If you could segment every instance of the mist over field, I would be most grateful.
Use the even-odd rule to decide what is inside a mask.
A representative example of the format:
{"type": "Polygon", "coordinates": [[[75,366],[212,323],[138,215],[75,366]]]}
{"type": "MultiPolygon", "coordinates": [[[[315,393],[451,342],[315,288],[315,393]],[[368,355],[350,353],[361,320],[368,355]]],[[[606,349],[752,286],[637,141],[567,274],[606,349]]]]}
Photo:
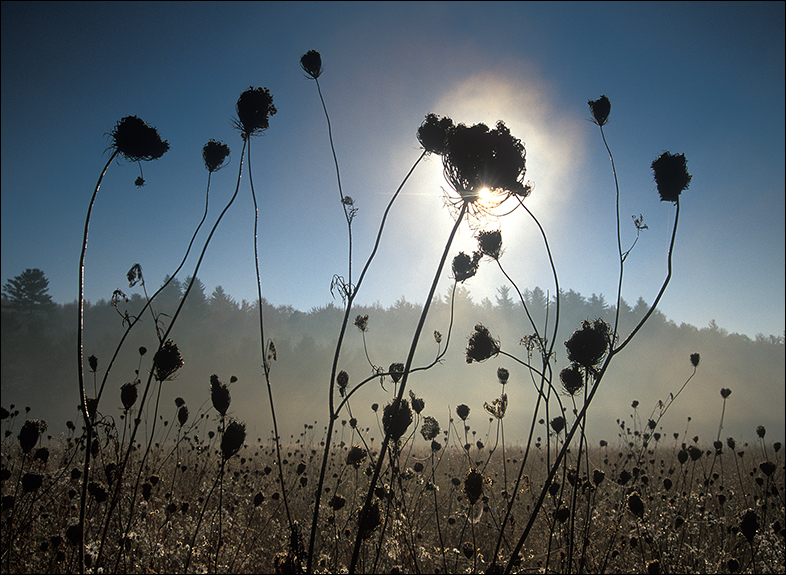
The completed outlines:
{"type": "MultiPolygon", "coordinates": [[[[695,327],[656,312],[624,351],[615,358],[589,411],[587,435],[595,445],[602,438],[615,445],[623,428],[644,432],[649,419],[659,419],[658,401],[668,401],[694,373],[689,357],[696,352],[702,357],[695,374],[657,425],[664,441],[690,441],[697,435],[701,445],[711,444],[717,437],[723,406],[720,388],[732,389],[726,404],[720,440],[754,441],[759,424],[766,427],[768,442],[784,439],[784,337],[759,335],[755,339],[727,332],[718,325],[695,327]]],[[[472,409],[467,421],[473,440],[492,441],[496,428],[483,408],[502,393],[495,372],[500,366],[510,370],[505,435],[508,444],[525,442],[537,396],[535,383],[524,366],[504,353],[526,363],[528,350],[521,340],[534,331],[514,290],[501,285],[495,300],[473,301],[470,287],[457,286],[453,326],[448,339],[450,320],[450,293],[441,294],[431,307],[413,366],[428,366],[448,344],[443,360],[430,369],[412,373],[407,388],[426,401],[422,415],[434,416],[445,429],[458,404],[466,404],[472,409]],[[465,353],[468,339],[476,324],[483,324],[500,343],[502,354],[483,363],[467,363],[465,353]],[[439,345],[432,335],[436,329],[443,335],[439,345]]],[[[248,301],[237,303],[221,289],[207,289],[197,281],[170,336],[177,344],[186,363],[174,380],[162,384],[159,413],[162,420],[171,424],[176,420],[175,398],[183,397],[193,416],[207,414],[198,428],[204,433],[216,415],[210,404],[209,376],[215,374],[230,387],[231,403],[229,414],[247,423],[249,441],[271,439],[273,432],[261,361],[258,312],[248,301]]],[[[49,314],[24,314],[13,310],[4,297],[2,313],[2,406],[31,407],[28,417],[47,420],[50,436],[66,431],[66,421],[79,422],[75,332],[76,304],[59,305],[49,314]]],[[[264,304],[265,338],[273,341],[277,352],[270,376],[282,441],[322,441],[327,423],[330,370],[343,313],[339,298],[336,302],[304,311],[264,304]]],[[[349,389],[372,374],[372,364],[386,371],[391,363],[405,361],[422,306],[401,299],[389,308],[360,306],[352,310],[339,366],[349,374],[349,389]],[[369,315],[364,350],[363,335],[352,323],[356,316],[369,315]]],[[[150,311],[130,334],[110,373],[98,411],[118,422],[122,412],[120,386],[135,379],[138,368],[142,391],[157,343],[150,311]],[[150,351],[140,360],[140,345],[150,351]]],[[[117,309],[104,300],[86,307],[84,357],[98,357],[97,386],[125,330],[120,312],[138,313],[144,300],[135,293],[127,304],[121,301],[117,309]]],[[[566,291],[561,298],[560,325],[553,364],[555,384],[560,370],[568,365],[564,343],[585,319],[613,321],[613,308],[603,296],[566,291]]],[[[344,410],[339,419],[356,418],[366,437],[381,443],[381,411],[394,396],[395,386],[388,376],[382,386],[378,379],[367,382],[351,399],[351,415],[344,410]]],[[[538,287],[523,292],[537,329],[544,325],[546,293],[538,287]]],[[[646,302],[624,303],[619,332],[624,338],[649,307],[646,302]]],[[[172,283],[153,303],[157,314],[172,314],[181,288],[172,283]]],[[[560,396],[569,422],[573,405],[569,395],[560,396]]],[[[86,372],[87,396],[95,395],[92,373],[86,372]]],[[[546,439],[546,426],[538,425],[534,436],[546,439]]],[[[547,311],[552,326],[556,312],[553,299],[547,311]]],[[[557,415],[557,402],[550,401],[549,419],[557,415]]],[[[148,402],[147,426],[155,402],[148,402]]],[[[338,425],[337,436],[349,429],[338,425]]],[[[538,368],[538,353],[532,366],[538,368]]]]}

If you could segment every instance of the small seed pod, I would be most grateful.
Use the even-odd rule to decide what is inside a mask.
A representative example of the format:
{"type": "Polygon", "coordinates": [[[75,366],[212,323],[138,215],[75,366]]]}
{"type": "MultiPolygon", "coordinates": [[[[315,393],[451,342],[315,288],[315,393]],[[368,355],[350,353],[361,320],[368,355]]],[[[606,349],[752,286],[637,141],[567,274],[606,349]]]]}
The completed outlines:
{"type": "Polygon", "coordinates": [[[507,382],[509,378],[509,371],[505,368],[500,366],[497,370],[497,374],[498,380],[500,384],[505,385],[507,382]]]}
{"type": "Polygon", "coordinates": [[[121,386],[121,401],[123,405],[125,410],[128,411],[133,406],[137,399],[138,395],[138,390],[137,386],[135,382],[128,382],[121,386]]]}
{"type": "Polygon", "coordinates": [[[602,126],[606,124],[610,111],[610,102],[607,96],[603,95],[597,100],[590,100],[588,101],[594,121],[598,126],[602,126]]]}
{"type": "Polygon", "coordinates": [[[742,515],[739,526],[740,531],[751,544],[760,526],[756,512],[752,509],[747,509],[742,515]]]}
{"type": "Polygon", "coordinates": [[[425,403],[424,399],[416,397],[413,391],[410,389],[409,393],[412,409],[416,414],[420,414],[425,407],[425,403]]]}
{"type": "Polygon", "coordinates": [[[467,418],[470,412],[470,408],[465,404],[461,404],[456,407],[456,413],[462,421],[466,421],[467,418]]]}
{"type": "Polygon", "coordinates": [[[474,505],[481,497],[483,493],[484,476],[474,467],[469,470],[464,479],[463,486],[463,490],[471,504],[474,505]]]}
{"type": "Polygon", "coordinates": [[[47,430],[47,423],[42,420],[27,420],[23,425],[18,435],[18,439],[23,452],[28,453],[33,449],[38,441],[39,437],[47,430]]]}
{"type": "Polygon", "coordinates": [[[181,405],[178,411],[178,421],[180,426],[183,427],[186,423],[189,417],[189,411],[187,405],[181,405]]]}
{"type": "Polygon", "coordinates": [[[240,450],[246,437],[246,433],[245,424],[236,420],[232,419],[227,426],[223,434],[221,442],[221,450],[224,460],[228,460],[240,450]]]}
{"type": "Polygon", "coordinates": [[[637,517],[641,519],[643,517],[644,509],[644,505],[642,500],[638,492],[634,492],[629,495],[627,501],[627,505],[629,510],[637,517]]]}
{"type": "Polygon", "coordinates": [[[218,411],[221,416],[225,416],[231,402],[230,394],[227,385],[221,382],[217,375],[214,374],[210,376],[211,390],[211,398],[214,408],[218,411]]]}
{"type": "Polygon", "coordinates": [[[301,67],[310,78],[317,79],[322,74],[323,70],[320,52],[314,50],[310,50],[300,58],[300,63],[301,67]]]}
{"type": "Polygon", "coordinates": [[[176,371],[180,369],[185,363],[176,344],[169,338],[154,356],[154,366],[156,379],[160,382],[166,381],[174,375],[176,371]]]}
{"type": "Polygon", "coordinates": [[[395,384],[399,382],[403,374],[405,367],[403,363],[397,363],[399,362],[390,364],[388,371],[395,384]]]}

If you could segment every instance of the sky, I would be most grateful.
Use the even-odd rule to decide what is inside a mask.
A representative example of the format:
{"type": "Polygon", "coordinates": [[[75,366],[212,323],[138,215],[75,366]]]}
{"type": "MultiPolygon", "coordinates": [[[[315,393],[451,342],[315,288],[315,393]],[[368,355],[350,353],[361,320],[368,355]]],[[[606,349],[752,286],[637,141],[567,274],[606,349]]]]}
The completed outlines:
{"type": "MultiPolygon", "coordinates": [[[[109,131],[125,116],[136,115],[156,128],[172,148],[159,160],[141,163],[146,186],[134,187],[141,166],[120,159],[110,166],[93,207],[85,269],[86,300],[108,299],[116,288],[131,294],[124,275],[135,262],[141,264],[149,289],[155,289],[180,262],[204,210],[207,175],[200,151],[209,138],[225,142],[233,150],[229,166],[212,175],[208,218],[179,278],[192,274],[209,230],[235,189],[242,142],[232,125],[237,97],[250,86],[269,87],[277,110],[266,132],[251,142],[251,172],[260,207],[259,247],[263,296],[271,303],[305,311],[334,301],[329,288],[334,274],[346,276],[348,242],[325,119],[315,84],[299,67],[300,56],[311,49],[321,52],[324,70],[319,83],[328,109],[344,193],[352,197],[358,210],[353,226],[353,280],[369,255],[386,205],[422,151],[415,134],[426,114],[434,113],[464,124],[504,122],[527,147],[527,178],[536,185],[526,203],[547,233],[561,288],[615,300],[618,269],[614,179],[599,129],[591,122],[587,101],[607,94],[613,108],[605,131],[619,178],[623,249],[637,237],[631,216],[643,216],[646,227],[626,262],[623,299],[653,301],[664,279],[675,207],[659,200],[649,164],[663,152],[685,153],[693,180],[681,199],[671,282],[658,308],[672,321],[706,327],[714,320],[722,329],[747,335],[784,335],[784,3],[546,3],[120,2],[2,2],[2,246],[2,283],[31,267],[44,270],[57,303],[75,302],[78,296],[78,262],[88,202],[109,154],[109,131]]],[[[454,219],[443,201],[447,188],[439,157],[428,157],[419,164],[392,208],[378,253],[356,300],[360,304],[423,303],[454,219]]],[[[257,291],[254,264],[254,211],[245,164],[238,197],[212,238],[198,274],[209,294],[218,284],[236,300],[254,301],[257,291]]],[[[502,263],[521,288],[556,289],[543,242],[531,217],[521,209],[497,220],[462,224],[449,254],[474,250],[477,229],[501,229],[505,251],[502,263]]],[[[486,265],[466,285],[475,300],[493,299],[506,280],[494,266],[486,265]]],[[[451,282],[448,268],[441,275],[438,293],[445,294],[451,282]]]]}

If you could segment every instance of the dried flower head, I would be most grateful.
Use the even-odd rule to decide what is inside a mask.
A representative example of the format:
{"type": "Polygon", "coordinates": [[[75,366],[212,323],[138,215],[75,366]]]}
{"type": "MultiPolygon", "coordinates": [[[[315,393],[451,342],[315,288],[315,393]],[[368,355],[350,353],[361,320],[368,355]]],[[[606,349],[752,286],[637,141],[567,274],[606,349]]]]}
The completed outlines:
{"type": "Polygon", "coordinates": [[[572,364],[572,365],[562,370],[559,375],[560,379],[565,390],[569,395],[573,395],[579,391],[584,385],[583,377],[580,368],[577,364],[572,364]]]}
{"type": "Polygon", "coordinates": [[[464,479],[463,486],[463,490],[471,504],[473,505],[482,497],[484,484],[485,480],[482,474],[476,468],[472,467],[467,473],[464,479]]]}
{"type": "Polygon", "coordinates": [[[628,497],[627,502],[627,506],[630,511],[637,517],[641,519],[644,513],[644,505],[642,500],[638,492],[632,492],[628,497]]]}
{"type": "Polygon", "coordinates": [[[227,144],[211,139],[203,146],[202,156],[207,170],[212,173],[224,167],[224,162],[231,152],[227,144]]]}
{"type": "Polygon", "coordinates": [[[754,509],[747,509],[742,515],[739,526],[740,531],[749,542],[752,543],[760,526],[758,521],[758,517],[754,509]]]}
{"type": "Polygon", "coordinates": [[[425,407],[425,403],[424,399],[417,397],[412,390],[409,390],[409,393],[412,409],[416,414],[420,414],[425,407]]]}
{"type": "Polygon", "coordinates": [[[504,385],[508,382],[509,376],[509,372],[507,369],[503,367],[499,367],[497,370],[497,374],[498,380],[500,384],[504,385]]]}
{"type": "Polygon", "coordinates": [[[133,162],[158,159],[170,149],[167,141],[161,139],[157,130],[146,123],[136,116],[126,116],[120,120],[110,134],[112,141],[111,148],[116,150],[128,160],[133,162]]]}
{"type": "Polygon", "coordinates": [[[320,52],[314,50],[310,50],[300,58],[300,63],[301,67],[306,73],[310,77],[316,80],[321,75],[323,70],[320,52]]]}
{"type": "Polygon", "coordinates": [[[399,382],[403,374],[405,368],[404,364],[399,362],[395,362],[390,365],[388,371],[395,384],[399,382]]]}
{"type": "Polygon", "coordinates": [[[358,513],[359,532],[360,538],[364,540],[369,538],[377,527],[382,524],[379,503],[374,501],[368,510],[367,514],[363,517],[362,507],[358,513]]]}
{"type": "Polygon", "coordinates": [[[610,102],[606,95],[602,95],[598,100],[589,100],[588,103],[590,107],[594,122],[599,126],[602,126],[606,124],[610,111],[610,102]]]}
{"type": "Polygon", "coordinates": [[[352,465],[358,469],[367,456],[367,451],[362,447],[357,445],[353,445],[349,450],[347,454],[346,461],[346,465],[352,465]]]}
{"type": "Polygon", "coordinates": [[[480,252],[474,252],[472,257],[468,256],[464,252],[460,252],[452,261],[452,269],[454,276],[456,282],[461,282],[472,277],[476,274],[481,256],[480,252]]]}
{"type": "Polygon", "coordinates": [[[551,420],[550,425],[554,432],[558,434],[565,428],[565,418],[561,416],[557,416],[551,420]]]}
{"type": "Polygon", "coordinates": [[[484,402],[484,409],[491,415],[498,419],[502,419],[505,415],[508,403],[508,399],[507,394],[503,394],[498,398],[494,399],[491,405],[484,402]]]}
{"type": "Polygon", "coordinates": [[[412,413],[408,402],[405,398],[400,401],[396,398],[386,406],[383,411],[383,428],[386,434],[389,434],[394,441],[398,441],[405,432],[412,421],[412,413]]]}
{"type": "Polygon", "coordinates": [[[700,361],[700,354],[698,353],[694,353],[690,355],[690,360],[691,364],[693,367],[697,367],[699,365],[700,361]]]}
{"type": "Polygon", "coordinates": [[[570,361],[585,367],[591,368],[600,362],[608,349],[610,341],[609,335],[610,326],[600,318],[592,322],[582,321],[581,328],[573,333],[565,343],[570,361]]]}
{"type": "Polygon", "coordinates": [[[661,197],[661,201],[666,201],[677,202],[682,191],[686,190],[689,186],[692,177],[687,170],[686,159],[684,154],[673,155],[668,152],[664,152],[660,157],[653,161],[651,167],[653,171],[658,191],[661,197]]]}
{"type": "Polygon", "coordinates": [[[441,155],[446,152],[448,135],[450,130],[454,127],[453,121],[447,117],[441,118],[433,113],[429,113],[417,131],[417,138],[427,152],[441,155]]]}
{"type": "Polygon", "coordinates": [[[732,393],[730,389],[728,388],[722,388],[720,391],[721,396],[725,399],[729,397],[731,394],[732,393]]]}
{"type": "Polygon", "coordinates": [[[261,132],[269,127],[269,117],[275,114],[277,111],[273,103],[272,97],[268,88],[263,88],[259,87],[255,88],[251,87],[242,93],[237,102],[236,109],[238,119],[235,123],[235,126],[240,129],[245,137],[251,136],[261,132]]]}
{"type": "Polygon", "coordinates": [[[758,437],[763,439],[765,437],[766,431],[765,427],[761,425],[757,426],[756,431],[758,437]]]}
{"type": "Polygon", "coordinates": [[[498,260],[501,254],[501,231],[497,230],[493,231],[480,231],[477,236],[479,251],[483,254],[495,260],[498,260]]]}
{"type": "Polygon", "coordinates": [[[345,395],[349,380],[349,375],[345,370],[341,370],[338,374],[336,379],[339,389],[340,396],[342,397],[345,395]]]}
{"type": "Polygon", "coordinates": [[[23,453],[29,453],[38,441],[40,436],[47,430],[47,423],[42,420],[37,420],[26,420],[21,429],[18,435],[18,439],[23,453]]]}
{"type": "Polygon", "coordinates": [[[246,431],[245,424],[236,420],[231,419],[222,436],[221,445],[221,450],[224,460],[228,460],[240,450],[246,437],[246,431]]]}
{"type": "Polygon", "coordinates": [[[22,478],[22,482],[23,492],[28,493],[34,492],[38,490],[43,483],[43,475],[37,473],[29,472],[24,474],[22,478]]]}
{"type": "Polygon", "coordinates": [[[92,372],[96,372],[98,368],[98,360],[96,356],[95,355],[91,355],[88,359],[88,363],[90,371],[92,372]]]}
{"type": "Polygon", "coordinates": [[[183,405],[179,407],[178,414],[178,421],[180,426],[183,427],[186,423],[189,417],[189,411],[187,405],[183,405]]]}
{"type": "Polygon", "coordinates": [[[160,383],[171,378],[185,363],[176,344],[169,338],[154,356],[154,370],[156,378],[160,383]]]}
{"type": "Polygon", "coordinates": [[[465,422],[468,417],[470,412],[470,408],[465,404],[461,404],[456,407],[456,413],[461,420],[465,422]]]}
{"type": "Polygon", "coordinates": [[[229,390],[227,385],[221,382],[217,375],[214,374],[210,376],[211,392],[211,398],[214,408],[218,411],[221,416],[225,416],[231,402],[229,390]]]}
{"type": "Polygon", "coordinates": [[[368,329],[368,324],[369,318],[368,313],[364,315],[359,315],[354,319],[354,325],[362,332],[366,332],[368,329]]]}
{"type": "Polygon", "coordinates": [[[424,421],[421,427],[420,432],[423,437],[426,441],[432,441],[438,436],[440,432],[440,428],[439,424],[435,418],[431,416],[427,416],[424,421]]]}
{"type": "Polygon", "coordinates": [[[128,411],[134,404],[137,399],[138,395],[138,391],[137,382],[127,382],[121,386],[121,401],[123,405],[125,410],[128,411]]]}
{"type": "Polygon", "coordinates": [[[473,332],[470,337],[466,350],[466,363],[481,362],[497,355],[500,351],[499,342],[493,339],[488,329],[481,324],[477,324],[473,332]]]}

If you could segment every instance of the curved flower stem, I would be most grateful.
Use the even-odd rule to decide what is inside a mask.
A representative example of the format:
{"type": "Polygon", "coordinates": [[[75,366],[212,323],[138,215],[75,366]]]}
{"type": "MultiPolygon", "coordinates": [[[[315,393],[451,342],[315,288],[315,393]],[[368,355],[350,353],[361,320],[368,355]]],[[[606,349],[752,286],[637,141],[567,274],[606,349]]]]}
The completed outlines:
{"type": "Polygon", "coordinates": [[[99,177],[90,201],[86,217],[81,251],[79,263],[79,289],[78,312],[77,347],[78,375],[78,381],[81,406],[86,427],[86,443],[84,467],[83,471],[79,523],[79,572],[84,574],[84,530],[86,510],[87,491],[93,424],[92,416],[88,411],[84,380],[83,336],[84,322],[84,265],[87,246],[89,225],[93,207],[104,176],[108,168],[119,152],[116,148],[108,160],[99,177]]]}
{"type": "Polygon", "coordinates": [[[293,522],[289,507],[286,487],[283,475],[283,469],[280,451],[280,441],[270,379],[270,363],[267,358],[265,348],[263,313],[263,302],[261,288],[261,280],[259,268],[258,239],[258,228],[259,210],[253,184],[253,179],[251,169],[251,147],[249,140],[248,153],[248,170],[251,192],[255,209],[254,230],[254,244],[255,266],[257,285],[261,352],[263,371],[265,377],[274,430],[275,442],[278,465],[279,480],[282,491],[284,505],[290,529],[292,532],[293,522]]]}
{"type": "Polygon", "coordinates": [[[326,432],[322,463],[318,485],[315,498],[315,504],[310,537],[306,572],[311,572],[320,506],[321,497],[328,463],[330,444],[332,438],[334,425],[339,413],[334,408],[334,400],[335,384],[340,354],[354,299],[361,284],[377,252],[387,218],[393,204],[416,167],[428,152],[424,150],[415,162],[393,195],[386,208],[382,218],[373,249],[358,279],[356,287],[347,297],[346,307],[336,346],[332,368],[329,389],[329,415],[328,428],[326,432]]]}
{"type": "MultiPolygon", "coordinates": [[[[420,319],[415,331],[403,373],[396,401],[400,408],[409,373],[411,369],[416,349],[437,285],[454,238],[467,210],[468,202],[464,202],[449,236],[428,295],[423,308],[420,319]]],[[[363,525],[370,506],[375,487],[380,474],[386,451],[390,442],[390,434],[386,433],[381,447],[379,456],[360,516],[359,525],[363,525]]],[[[362,540],[360,528],[358,530],[349,571],[354,574],[362,540]]],[[[395,421],[396,416],[392,417],[395,421]]]]}

